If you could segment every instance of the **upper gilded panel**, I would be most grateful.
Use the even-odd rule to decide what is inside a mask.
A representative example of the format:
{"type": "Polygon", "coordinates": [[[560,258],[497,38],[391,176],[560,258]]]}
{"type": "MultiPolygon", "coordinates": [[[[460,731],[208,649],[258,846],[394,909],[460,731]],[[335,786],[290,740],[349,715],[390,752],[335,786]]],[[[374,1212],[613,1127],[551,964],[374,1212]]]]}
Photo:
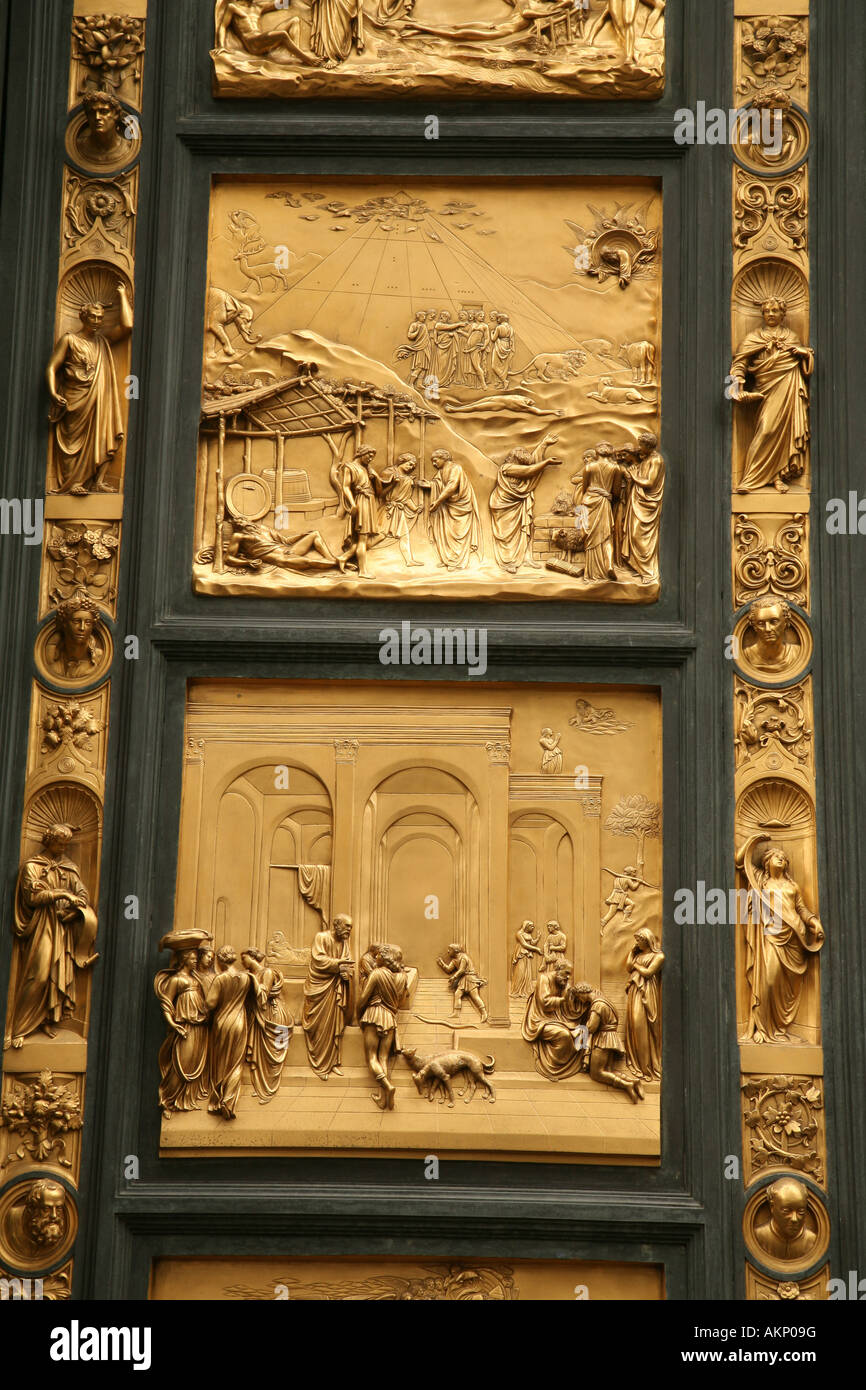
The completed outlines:
{"type": "Polygon", "coordinates": [[[664,94],[664,0],[216,0],[214,61],[215,94],[228,97],[376,95],[559,96],[623,99],[656,99],[664,94]]]}
{"type": "Polygon", "coordinates": [[[212,192],[199,449],[194,580],[198,592],[279,597],[300,593],[383,598],[563,598],[581,601],[651,603],[660,594],[659,543],[665,480],[660,431],[662,198],[657,181],[640,179],[531,181],[306,179],[215,181],[212,192]]]}

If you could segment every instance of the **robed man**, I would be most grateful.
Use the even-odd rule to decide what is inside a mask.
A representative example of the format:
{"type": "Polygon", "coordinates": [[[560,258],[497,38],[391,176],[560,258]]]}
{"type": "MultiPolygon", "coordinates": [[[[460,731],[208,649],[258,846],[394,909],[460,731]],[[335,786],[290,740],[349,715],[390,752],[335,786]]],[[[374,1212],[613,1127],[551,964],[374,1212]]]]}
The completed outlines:
{"type": "Polygon", "coordinates": [[[81,330],[64,334],[58,342],[47,367],[46,378],[52,401],[50,417],[54,425],[53,460],[56,492],[84,495],[91,491],[107,491],[106,474],[123,440],[123,416],[111,344],[128,338],[132,330],[132,312],[124,284],[118,281],[119,323],[110,329],[104,327],[105,307],[99,302],[84,304],[80,310],[81,330]]]}
{"type": "Polygon", "coordinates": [[[352,1015],[354,1002],[354,963],[349,954],[349,940],[352,928],[351,918],[343,913],[335,917],[332,928],[317,933],[313,943],[307,978],[304,985],[304,1000],[302,1022],[310,1065],[315,1072],[325,1080],[333,1073],[340,1075],[343,1032],[352,1015]]]}
{"type": "Polygon", "coordinates": [[[539,973],[534,991],[528,998],[522,1029],[522,1037],[534,1047],[537,1072],[551,1080],[568,1079],[585,1069],[584,1052],[589,1043],[585,1027],[581,1028],[584,1013],[574,1007],[570,986],[571,968],[567,961],[559,961],[554,968],[539,973]]]}
{"type": "Polygon", "coordinates": [[[665,461],[658,449],[658,438],[653,434],[648,432],[640,435],[637,445],[637,459],[629,468],[630,486],[625,511],[622,552],[624,561],[634,570],[644,585],[659,580],[659,540],[662,506],[665,484],[665,461]]]}
{"type": "Polygon", "coordinates": [[[441,565],[451,571],[466,568],[473,555],[481,559],[483,552],[483,543],[480,516],[476,495],[465,469],[455,461],[449,450],[436,450],[430,458],[436,475],[429,485],[431,498],[428,522],[429,533],[437,551],[441,565]]]}

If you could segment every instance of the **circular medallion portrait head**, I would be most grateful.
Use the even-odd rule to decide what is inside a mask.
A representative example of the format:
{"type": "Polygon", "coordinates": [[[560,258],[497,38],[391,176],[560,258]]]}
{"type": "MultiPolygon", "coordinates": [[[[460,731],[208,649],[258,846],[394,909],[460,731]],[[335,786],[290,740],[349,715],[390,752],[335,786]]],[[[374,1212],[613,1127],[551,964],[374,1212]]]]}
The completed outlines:
{"type": "Polygon", "coordinates": [[[829,1236],[829,1224],[826,1212],[816,1195],[805,1182],[793,1175],[782,1175],[753,1196],[747,1205],[744,1220],[746,1242],[752,1254],[765,1265],[796,1272],[807,1269],[825,1254],[829,1236]]]}
{"type": "Polygon", "coordinates": [[[47,1177],[14,1183],[0,1198],[0,1263],[19,1270],[49,1269],[65,1257],[74,1242],[77,1230],[77,1212],[69,1190],[57,1180],[47,1177]]]}
{"type": "Polygon", "coordinates": [[[735,628],[737,664],[743,674],[765,684],[787,684],[801,675],[808,667],[812,654],[812,638],[804,615],[784,598],[776,595],[764,595],[754,600],[740,618],[735,628]]]}
{"type": "Polygon", "coordinates": [[[36,645],[36,662],[52,684],[66,688],[88,686],[104,675],[112,661],[112,642],[98,606],[84,590],[79,589],[69,597],[57,603],[51,620],[40,632],[36,645]]]}
{"type": "Polygon", "coordinates": [[[100,173],[112,173],[124,168],[136,159],[140,151],[141,133],[138,118],[121,103],[114,94],[103,90],[90,90],[84,94],[80,109],[72,115],[67,129],[66,148],[70,158],[77,166],[100,173]]]}

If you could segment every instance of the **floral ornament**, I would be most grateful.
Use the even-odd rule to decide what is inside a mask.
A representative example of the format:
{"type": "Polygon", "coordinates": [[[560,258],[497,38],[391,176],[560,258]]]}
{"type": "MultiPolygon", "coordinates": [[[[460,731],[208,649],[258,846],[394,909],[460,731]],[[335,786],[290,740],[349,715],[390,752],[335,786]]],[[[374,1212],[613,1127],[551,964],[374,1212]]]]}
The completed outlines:
{"type": "Polygon", "coordinates": [[[131,184],[128,178],[116,180],[108,183],[85,178],[70,171],[68,196],[65,206],[66,227],[65,238],[70,247],[93,230],[95,223],[99,220],[105,233],[128,244],[128,229],[135,210],[130,190],[131,184]]]}
{"type": "Polygon", "coordinates": [[[742,27],[742,52],[745,63],[756,78],[774,81],[790,77],[787,86],[793,86],[798,77],[803,56],[807,48],[807,39],[804,27],[797,19],[763,18],[752,22],[745,21],[742,27]]]}
{"type": "Polygon", "coordinates": [[[750,1077],[742,1085],[743,1097],[749,1103],[743,1117],[745,1126],[752,1131],[750,1154],[754,1174],[771,1167],[783,1166],[810,1175],[817,1181],[823,1181],[823,1166],[818,1148],[814,1142],[820,1128],[814,1114],[823,1108],[823,1097],[821,1091],[810,1078],[788,1076],[750,1077]]]}
{"type": "Polygon", "coordinates": [[[85,210],[91,219],[98,217],[105,219],[112,216],[117,210],[119,206],[119,199],[108,190],[100,190],[91,192],[85,196],[84,202],[85,210]]]}
{"type": "Polygon", "coordinates": [[[144,50],[144,21],[140,18],[101,14],[74,18],[72,28],[76,58],[87,66],[95,76],[95,85],[121,86],[131,70],[134,77],[140,76],[140,58],[144,50]]]}
{"type": "Polygon", "coordinates": [[[796,1282],[786,1281],[777,1285],[775,1291],[771,1296],[772,1299],[782,1301],[803,1301],[807,1296],[801,1293],[800,1287],[796,1282]]]}
{"type": "Polygon", "coordinates": [[[76,701],[70,701],[64,704],[57,704],[46,710],[41,719],[41,728],[43,732],[41,752],[45,754],[56,750],[68,743],[79,749],[88,749],[90,740],[104,728],[104,722],[95,719],[76,701]]]}
{"type": "Polygon", "coordinates": [[[115,598],[116,588],[109,587],[110,571],[103,572],[106,565],[111,561],[119,543],[116,527],[94,528],[79,524],[54,526],[46,549],[55,566],[56,577],[60,582],[51,592],[52,601],[69,598],[77,588],[83,587],[104,602],[115,598]]]}
{"type": "Polygon", "coordinates": [[[13,1083],[11,1094],[0,1106],[0,1126],[23,1138],[17,1149],[6,1156],[0,1170],[17,1160],[30,1159],[37,1162],[52,1161],[67,1169],[72,1165],[65,1156],[66,1144],[65,1135],[83,1128],[79,1097],[66,1086],[55,1082],[51,1070],[40,1071],[38,1080],[31,1084],[13,1083]]]}

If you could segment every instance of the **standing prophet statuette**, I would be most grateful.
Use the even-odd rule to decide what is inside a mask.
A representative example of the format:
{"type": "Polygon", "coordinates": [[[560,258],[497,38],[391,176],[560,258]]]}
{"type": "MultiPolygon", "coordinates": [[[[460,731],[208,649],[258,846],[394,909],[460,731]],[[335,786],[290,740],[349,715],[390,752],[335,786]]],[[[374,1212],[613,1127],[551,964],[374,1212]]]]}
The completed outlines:
{"type": "Polygon", "coordinates": [[[97,301],[82,305],[79,311],[82,326],[80,331],[67,333],[58,341],[47,367],[46,378],[52,401],[50,418],[54,426],[53,457],[56,491],[76,495],[113,490],[105,483],[105,476],[124,438],[123,416],[111,344],[126,340],[131,335],[133,319],[125,285],[118,280],[117,288],[120,310],[120,323],[111,329],[103,329],[105,306],[97,301]]]}
{"type": "Polygon", "coordinates": [[[805,470],[810,433],[808,380],[814,370],[814,351],[799,342],[794,332],[786,326],[787,306],[785,299],[770,297],[761,304],[763,326],[746,337],[737,349],[731,368],[731,377],[737,392],[732,398],[741,403],[759,403],[758,418],[737,490],[741,495],[772,485],[780,493],[788,492],[787,483],[801,477],[805,470]],[[752,390],[745,390],[748,377],[752,379],[752,390]]]}
{"type": "Polygon", "coordinates": [[[3,1047],[21,1048],[25,1038],[40,1029],[51,1039],[60,1026],[74,1011],[77,1003],[76,972],[89,968],[99,957],[93,950],[98,921],[76,863],[65,854],[76,828],[59,822],[49,826],[42,837],[44,851],[25,861],[20,868],[16,892],[13,927],[16,966],[15,987],[10,1009],[11,1024],[3,1047]]]}
{"type": "Polygon", "coordinates": [[[767,834],[758,834],[750,837],[738,852],[736,858],[737,867],[745,873],[752,891],[748,895],[747,919],[744,925],[746,944],[746,974],[750,995],[748,1027],[741,1041],[752,1043],[795,1043],[803,1040],[789,1030],[799,1015],[803,986],[810,969],[810,958],[820,952],[826,937],[820,920],[806,904],[799,886],[790,874],[790,859],[784,848],[771,842],[767,834]],[[758,863],[753,858],[755,846],[763,844],[758,863]]]}

